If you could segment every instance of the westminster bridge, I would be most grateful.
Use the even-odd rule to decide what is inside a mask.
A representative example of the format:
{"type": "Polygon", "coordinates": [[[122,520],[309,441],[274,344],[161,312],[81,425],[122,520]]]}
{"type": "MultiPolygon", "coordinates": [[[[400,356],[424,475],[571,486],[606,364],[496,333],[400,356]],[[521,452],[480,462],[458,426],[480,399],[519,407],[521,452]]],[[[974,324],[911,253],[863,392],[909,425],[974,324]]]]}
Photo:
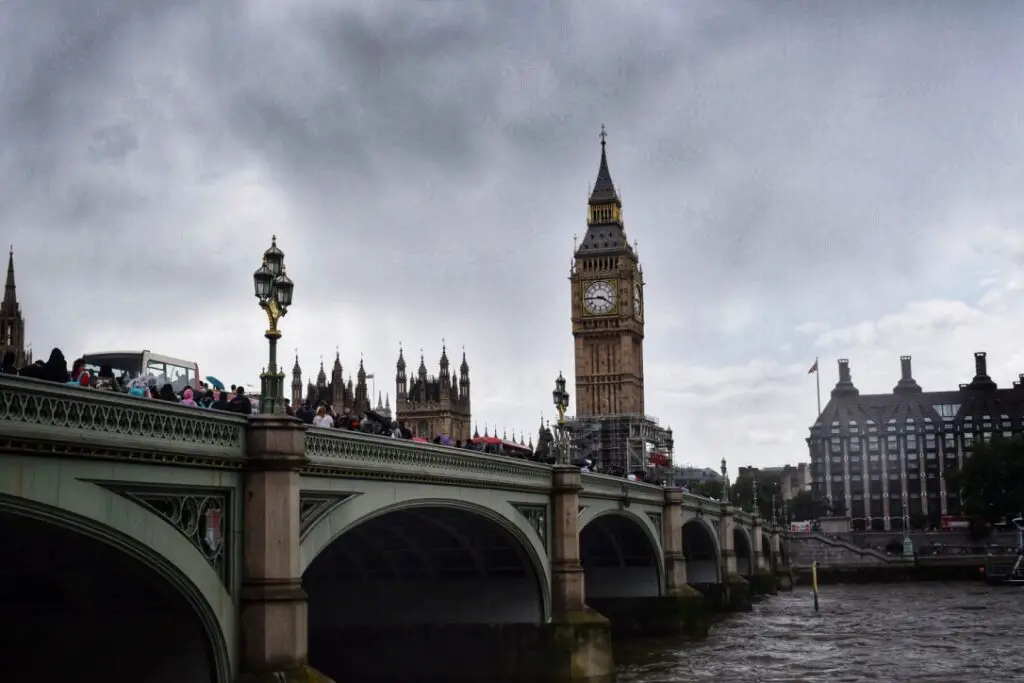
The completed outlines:
{"type": "Polygon", "coordinates": [[[707,627],[707,608],[744,609],[751,593],[772,592],[785,561],[779,533],[743,511],[680,491],[554,466],[353,432],[310,428],[291,418],[263,416],[250,418],[16,377],[0,375],[0,541],[4,546],[0,603],[7,634],[0,649],[5,670],[14,679],[63,680],[95,673],[153,683],[316,680],[316,669],[338,680],[397,680],[409,670],[436,680],[523,680],[602,680],[614,671],[609,645],[611,634],[663,634],[707,627]]]}

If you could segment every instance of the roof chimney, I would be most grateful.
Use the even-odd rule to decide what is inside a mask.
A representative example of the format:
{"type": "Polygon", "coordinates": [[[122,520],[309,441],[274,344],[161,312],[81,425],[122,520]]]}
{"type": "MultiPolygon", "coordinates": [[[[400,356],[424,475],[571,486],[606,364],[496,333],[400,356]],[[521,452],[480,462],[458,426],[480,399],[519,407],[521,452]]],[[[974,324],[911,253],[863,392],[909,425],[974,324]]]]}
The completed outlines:
{"type": "Polygon", "coordinates": [[[852,382],[848,359],[838,359],[838,369],[839,379],[831,393],[832,397],[836,398],[859,395],[859,392],[852,382]]]}
{"type": "Polygon", "coordinates": [[[911,356],[905,355],[900,357],[901,365],[901,378],[893,391],[894,394],[900,394],[920,393],[924,392],[914,379],[912,375],[911,356]]]}
{"type": "Polygon", "coordinates": [[[973,389],[993,390],[997,387],[987,373],[986,352],[975,352],[975,366],[976,374],[969,386],[973,389]]]}

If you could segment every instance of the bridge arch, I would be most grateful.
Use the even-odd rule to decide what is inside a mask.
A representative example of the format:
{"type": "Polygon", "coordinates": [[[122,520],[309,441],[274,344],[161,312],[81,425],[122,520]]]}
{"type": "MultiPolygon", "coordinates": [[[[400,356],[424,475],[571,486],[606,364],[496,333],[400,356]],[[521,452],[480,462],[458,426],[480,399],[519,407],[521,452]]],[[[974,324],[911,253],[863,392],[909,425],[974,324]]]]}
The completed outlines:
{"type": "Polygon", "coordinates": [[[664,572],[659,530],[655,530],[652,522],[628,509],[602,511],[580,518],[580,552],[585,574],[585,591],[588,599],[662,596],[664,592],[664,572]]]}
{"type": "Polygon", "coordinates": [[[752,576],[755,567],[753,559],[753,544],[751,536],[749,532],[746,528],[736,524],[733,528],[733,539],[736,561],[737,572],[740,576],[748,578],[752,576]]]}
{"type": "Polygon", "coordinates": [[[156,682],[188,680],[200,683],[228,683],[233,680],[232,647],[236,616],[231,599],[213,570],[185,537],[152,513],[94,485],[78,481],[78,490],[69,495],[74,512],[26,498],[0,493],[0,536],[9,552],[0,568],[0,613],[23,611],[18,617],[3,619],[8,624],[18,624],[17,636],[0,646],[7,673],[17,676],[23,657],[26,677],[49,679],[56,673],[49,666],[76,677],[81,671],[102,669],[106,675],[156,682]],[[52,657],[51,642],[56,637],[64,642],[60,657],[52,657]],[[80,513],[83,508],[98,512],[105,509],[109,516],[101,520],[80,513]],[[71,630],[66,639],[53,633],[63,629],[71,630]]]}
{"type": "Polygon", "coordinates": [[[685,521],[682,528],[683,544],[683,551],[686,559],[687,579],[690,584],[700,586],[720,583],[722,579],[721,550],[717,534],[709,522],[702,517],[697,517],[685,521]]]}
{"type": "MultiPolygon", "coordinates": [[[[384,677],[414,668],[431,671],[465,659],[467,647],[484,660],[509,645],[501,640],[503,631],[532,627],[549,621],[551,613],[546,557],[536,551],[537,531],[526,522],[466,500],[422,498],[382,506],[374,505],[369,496],[361,496],[332,510],[303,541],[303,585],[308,597],[310,664],[336,680],[357,680],[372,675],[384,677]]],[[[509,505],[512,515],[524,516],[509,505]]]]}

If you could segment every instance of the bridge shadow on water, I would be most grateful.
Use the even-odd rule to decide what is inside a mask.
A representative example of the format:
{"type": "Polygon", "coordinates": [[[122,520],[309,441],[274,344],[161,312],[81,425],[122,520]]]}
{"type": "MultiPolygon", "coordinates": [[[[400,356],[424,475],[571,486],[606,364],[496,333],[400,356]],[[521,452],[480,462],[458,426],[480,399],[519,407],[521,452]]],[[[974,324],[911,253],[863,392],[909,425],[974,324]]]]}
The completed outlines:
{"type": "Polygon", "coordinates": [[[115,547],[57,524],[0,511],[0,545],[3,549],[3,560],[0,564],[0,618],[5,628],[0,644],[0,660],[3,664],[3,680],[72,681],[101,675],[105,680],[134,680],[149,683],[205,683],[214,680],[214,668],[203,626],[191,607],[176,589],[151,569],[115,547]]]}

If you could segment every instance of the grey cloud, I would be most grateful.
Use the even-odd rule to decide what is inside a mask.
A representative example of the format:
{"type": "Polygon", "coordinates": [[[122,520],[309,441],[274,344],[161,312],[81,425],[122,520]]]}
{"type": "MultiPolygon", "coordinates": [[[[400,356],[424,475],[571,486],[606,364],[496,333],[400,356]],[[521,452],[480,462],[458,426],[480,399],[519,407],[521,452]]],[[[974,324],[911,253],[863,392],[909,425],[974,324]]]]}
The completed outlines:
{"type": "MultiPolygon", "coordinates": [[[[1018,115],[1023,104],[1013,67],[1024,59],[1017,33],[1024,9],[1006,2],[968,8],[966,3],[652,2],[636,7],[614,2],[409,3],[271,2],[8,2],[0,5],[0,234],[17,243],[20,286],[36,339],[80,341],[81,301],[57,295],[48,264],[60,264],[61,278],[100,300],[118,299],[137,325],[195,326],[230,310],[230,324],[245,325],[250,274],[273,232],[279,234],[297,290],[290,339],[313,358],[343,342],[348,366],[361,348],[383,378],[399,339],[428,348],[444,335],[468,346],[482,406],[504,413],[479,417],[531,426],[548,400],[548,376],[572,368],[566,281],[573,233],[582,233],[586,190],[596,174],[598,127],[607,123],[612,175],[624,195],[628,234],[638,240],[647,280],[649,407],[664,418],[682,414],[693,396],[717,395],[715,368],[766,358],[756,398],[782,391],[791,366],[803,374],[819,349],[858,340],[850,324],[868,320],[872,340],[896,328],[883,319],[909,301],[968,295],[959,242],[981,224],[1017,225],[1024,212],[1018,115]],[[675,375],[679,367],[711,369],[693,382],[675,375]]],[[[251,351],[224,350],[219,336],[200,352],[236,375],[255,371],[262,361],[257,328],[251,351]]]]}

